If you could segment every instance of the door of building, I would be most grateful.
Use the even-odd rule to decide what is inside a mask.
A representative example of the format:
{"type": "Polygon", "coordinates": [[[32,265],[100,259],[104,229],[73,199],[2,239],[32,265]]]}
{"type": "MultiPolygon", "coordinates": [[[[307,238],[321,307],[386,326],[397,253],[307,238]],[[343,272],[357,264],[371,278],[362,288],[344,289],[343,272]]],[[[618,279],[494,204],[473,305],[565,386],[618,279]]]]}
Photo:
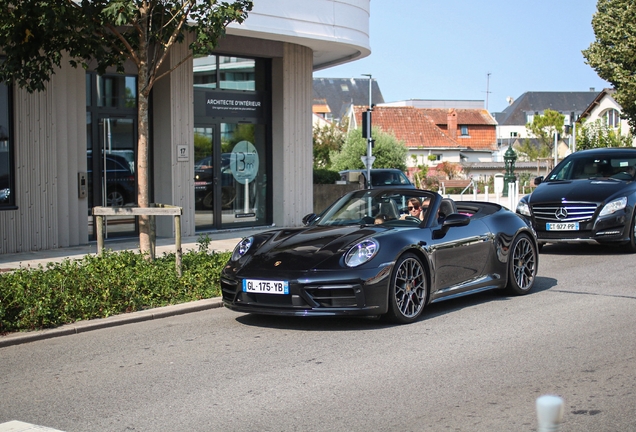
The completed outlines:
{"type": "Polygon", "coordinates": [[[267,182],[266,169],[267,159],[265,139],[266,138],[265,125],[248,123],[227,123],[219,122],[205,127],[195,127],[195,167],[194,180],[196,209],[195,216],[197,230],[212,229],[226,229],[243,226],[254,226],[266,223],[267,205],[267,182]]]}
{"type": "MultiPolygon", "coordinates": [[[[135,118],[130,116],[99,116],[95,125],[89,122],[95,139],[89,140],[87,156],[89,200],[89,235],[92,241],[96,238],[94,219],[91,215],[91,208],[97,206],[118,206],[135,205],[137,201],[136,150],[136,139],[137,135],[135,118]]],[[[116,216],[105,218],[104,227],[106,238],[135,235],[138,231],[136,217],[116,216]]]]}

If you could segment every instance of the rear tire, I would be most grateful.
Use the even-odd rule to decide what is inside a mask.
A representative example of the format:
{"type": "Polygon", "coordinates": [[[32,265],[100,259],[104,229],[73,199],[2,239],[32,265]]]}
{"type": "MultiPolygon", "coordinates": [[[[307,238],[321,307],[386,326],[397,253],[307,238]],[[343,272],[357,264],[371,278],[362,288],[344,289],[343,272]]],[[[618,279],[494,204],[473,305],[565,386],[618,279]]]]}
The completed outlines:
{"type": "Polygon", "coordinates": [[[391,276],[389,291],[389,309],[386,317],[391,321],[402,324],[411,323],[417,320],[424,310],[428,297],[427,275],[425,268],[419,258],[415,255],[411,253],[406,253],[400,257],[397,261],[391,276]]]}
{"type": "Polygon", "coordinates": [[[527,234],[522,233],[515,238],[510,249],[510,253],[508,263],[508,282],[506,286],[506,290],[509,294],[518,295],[523,295],[528,293],[534,285],[538,266],[538,254],[534,243],[527,234]]]}

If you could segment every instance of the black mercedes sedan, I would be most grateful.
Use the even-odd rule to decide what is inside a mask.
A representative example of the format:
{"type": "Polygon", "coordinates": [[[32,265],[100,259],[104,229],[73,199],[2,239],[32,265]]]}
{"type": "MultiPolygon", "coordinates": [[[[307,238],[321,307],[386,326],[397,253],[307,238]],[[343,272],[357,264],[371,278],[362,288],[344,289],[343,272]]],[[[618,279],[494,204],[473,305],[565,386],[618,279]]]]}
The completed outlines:
{"type": "Polygon", "coordinates": [[[545,178],[539,177],[535,179],[536,188],[532,193],[522,198],[517,207],[516,212],[526,218],[535,229],[540,247],[546,243],[564,242],[573,243],[592,243],[620,245],[630,252],[636,252],[635,226],[636,222],[634,208],[636,204],[636,148],[603,148],[576,152],[568,156],[555,167],[545,178]]]}
{"type": "Polygon", "coordinates": [[[289,316],[310,316],[357,315],[384,316],[398,323],[409,323],[418,319],[427,304],[492,289],[506,289],[510,294],[523,295],[533,288],[538,268],[538,252],[535,234],[527,222],[514,213],[494,203],[480,202],[455,202],[431,191],[405,188],[357,190],[343,196],[319,215],[311,214],[304,218],[305,226],[272,230],[241,239],[221,274],[222,301],[228,309],[240,312],[289,316]]]}

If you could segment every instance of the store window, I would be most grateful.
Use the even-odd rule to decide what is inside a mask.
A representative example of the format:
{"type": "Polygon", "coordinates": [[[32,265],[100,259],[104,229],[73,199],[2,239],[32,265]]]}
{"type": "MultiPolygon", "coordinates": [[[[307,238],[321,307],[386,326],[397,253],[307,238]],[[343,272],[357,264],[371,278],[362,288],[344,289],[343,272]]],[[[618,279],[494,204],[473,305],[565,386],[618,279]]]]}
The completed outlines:
{"type": "Polygon", "coordinates": [[[15,175],[13,169],[13,144],[11,134],[11,110],[12,104],[10,86],[4,83],[0,83],[0,210],[15,207],[15,192],[14,181],[15,175]]]}
{"type": "MultiPolygon", "coordinates": [[[[133,75],[110,74],[101,76],[89,71],[86,75],[86,98],[87,182],[89,240],[96,239],[95,222],[91,209],[98,206],[135,206],[137,201],[136,153],[137,149],[137,77],[133,75]]],[[[109,216],[104,223],[104,234],[106,238],[132,236],[137,234],[137,219],[131,216],[109,216]]]]}
{"type": "Polygon", "coordinates": [[[193,69],[194,77],[194,172],[195,224],[197,231],[212,229],[225,229],[243,226],[261,226],[271,223],[271,194],[269,179],[271,148],[269,83],[271,66],[269,60],[211,55],[194,59],[193,69]]]}

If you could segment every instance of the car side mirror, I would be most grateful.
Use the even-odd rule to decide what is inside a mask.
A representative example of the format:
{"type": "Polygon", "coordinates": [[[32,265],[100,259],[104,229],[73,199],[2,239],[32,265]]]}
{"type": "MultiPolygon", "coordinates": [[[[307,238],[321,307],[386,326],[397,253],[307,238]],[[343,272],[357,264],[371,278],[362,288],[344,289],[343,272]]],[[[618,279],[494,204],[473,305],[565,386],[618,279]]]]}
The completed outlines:
{"type": "Polygon", "coordinates": [[[534,185],[537,186],[543,182],[544,178],[543,176],[539,176],[534,179],[534,185]]]}
{"type": "Polygon", "coordinates": [[[309,225],[318,219],[318,215],[314,213],[310,213],[303,217],[302,221],[303,225],[307,226],[309,225]]]}
{"type": "Polygon", "coordinates": [[[442,225],[440,229],[433,231],[433,239],[439,239],[443,238],[451,227],[456,227],[465,226],[470,223],[470,216],[464,214],[456,213],[452,213],[445,218],[442,222],[442,225]]]}
{"type": "Polygon", "coordinates": [[[470,216],[458,213],[452,213],[446,217],[442,223],[442,228],[447,230],[451,227],[465,226],[469,224],[470,220],[470,216]]]}

